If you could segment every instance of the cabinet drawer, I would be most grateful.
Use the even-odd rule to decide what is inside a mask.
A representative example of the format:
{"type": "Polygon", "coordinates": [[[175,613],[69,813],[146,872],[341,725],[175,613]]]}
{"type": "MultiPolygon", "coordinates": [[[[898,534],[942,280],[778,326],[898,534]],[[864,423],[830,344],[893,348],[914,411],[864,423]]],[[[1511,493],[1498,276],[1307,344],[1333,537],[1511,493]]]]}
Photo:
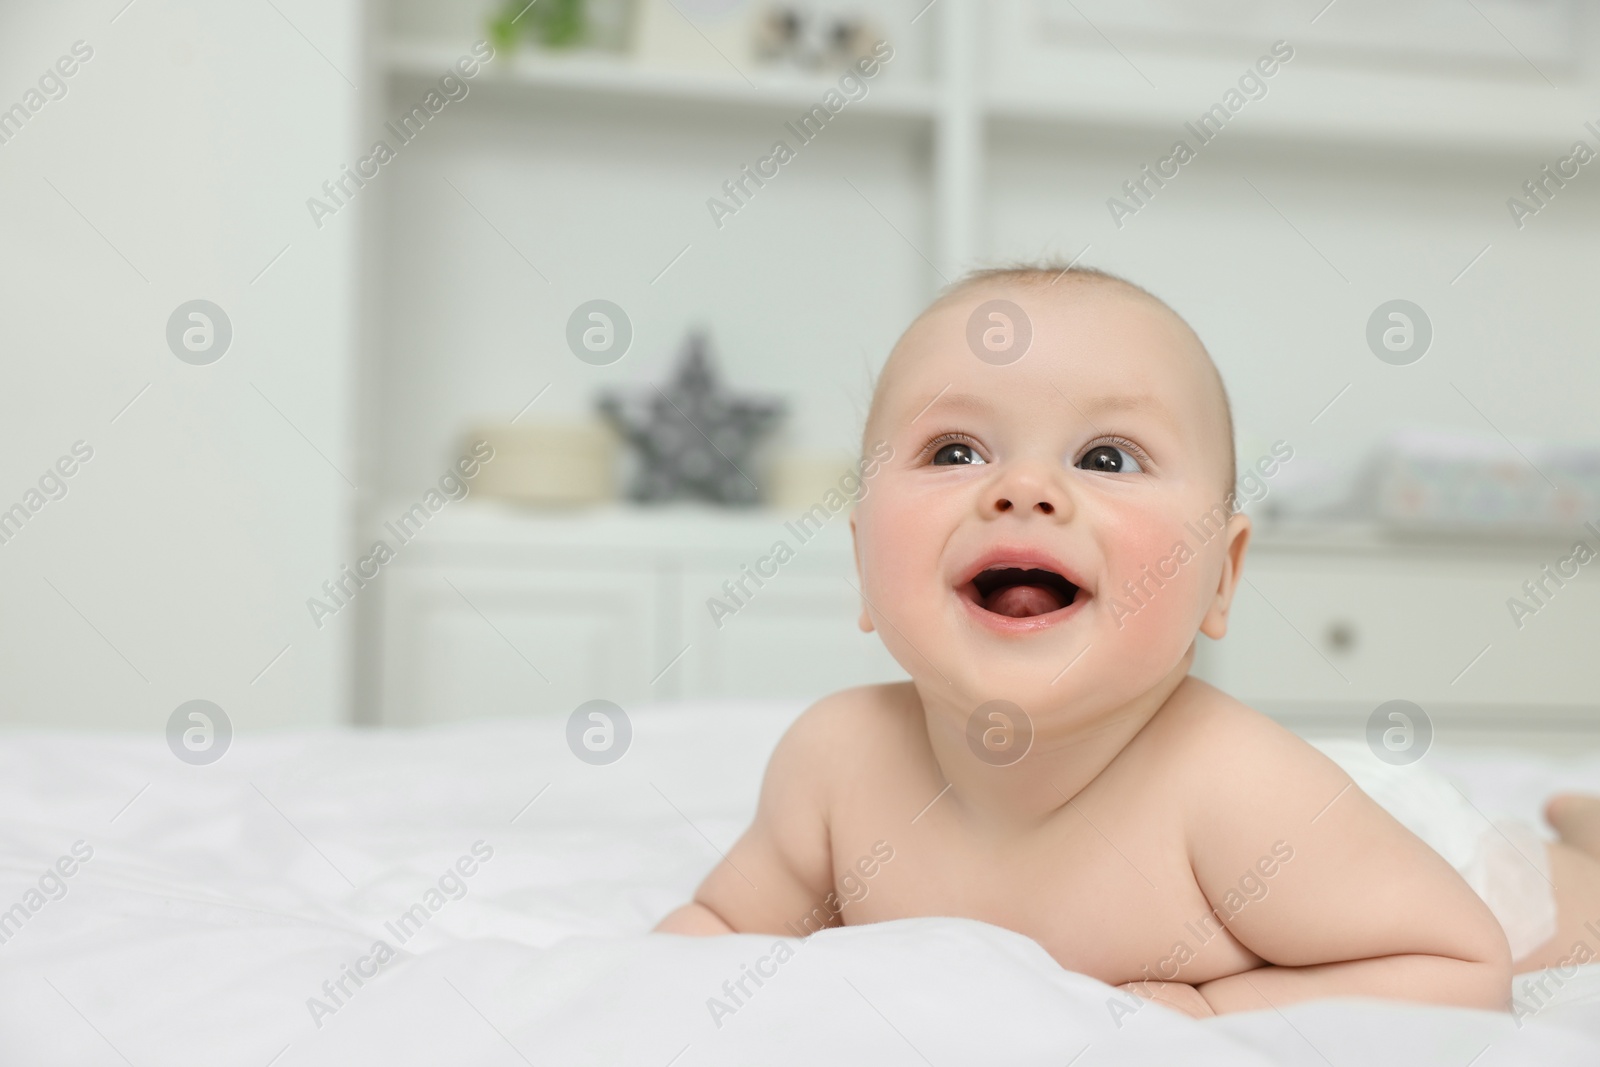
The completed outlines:
{"type": "Polygon", "coordinates": [[[605,698],[624,703],[648,699],[648,664],[658,659],[653,622],[656,604],[654,575],[647,571],[505,571],[425,567],[393,573],[385,605],[384,674],[385,722],[411,724],[493,716],[566,713],[588,699],[605,698]]]}
{"type": "Polygon", "coordinates": [[[686,691],[701,695],[721,697],[796,697],[813,701],[840,689],[864,684],[905,679],[905,673],[884,648],[876,634],[863,634],[857,627],[860,597],[845,577],[854,578],[851,557],[842,553],[789,564],[759,589],[746,582],[752,593],[734,612],[714,622],[708,600],[713,597],[732,605],[720,585],[740,572],[697,569],[685,573],[682,630],[691,646],[683,661],[686,691]]]}
{"type": "Polygon", "coordinates": [[[1246,702],[1347,702],[1370,706],[1393,697],[1453,704],[1600,704],[1600,658],[1594,654],[1600,635],[1600,584],[1581,573],[1518,629],[1505,602],[1538,572],[1540,562],[1432,560],[1423,558],[1268,555],[1249,559],[1233,607],[1227,636],[1208,651],[1205,677],[1246,702]]]}

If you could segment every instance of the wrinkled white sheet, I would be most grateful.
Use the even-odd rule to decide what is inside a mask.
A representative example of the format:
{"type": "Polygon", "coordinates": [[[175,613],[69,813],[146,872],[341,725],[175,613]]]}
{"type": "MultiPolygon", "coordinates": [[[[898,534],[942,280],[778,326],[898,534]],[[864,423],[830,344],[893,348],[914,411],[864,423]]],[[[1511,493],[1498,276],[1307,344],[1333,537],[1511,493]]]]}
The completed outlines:
{"type": "MultiPolygon", "coordinates": [[[[1600,1063],[1600,964],[1548,986],[1547,1005],[1519,1029],[1509,1015],[1368,1001],[1331,1001],[1196,1022],[1150,1005],[1116,1025],[1104,984],[1061,969],[1027,938],[969,920],[923,919],[836,930],[800,943],[732,1014],[714,1019],[707,1001],[775,948],[772,937],[684,939],[644,933],[687,895],[749,820],[767,754],[798,707],[743,704],[637,710],[631,751],[616,765],[589,767],[566,750],[563,720],[489,724],[421,732],[240,735],[220,763],[198,768],[176,761],[161,738],[17,733],[0,738],[0,920],[80,840],[94,855],[44,888],[55,894],[0,943],[0,1064],[291,1067],[318,1064],[813,1064],[821,1062],[935,1064],[1423,1064],[1600,1063]],[[383,939],[398,953],[336,1001],[323,990],[383,939]],[[445,874],[475,848],[493,857],[462,864],[471,877],[445,874]],[[414,905],[425,922],[390,929],[414,905]]],[[[1540,798],[1557,786],[1600,788],[1600,758],[1558,767],[1531,757],[1436,753],[1427,758],[1459,779],[1486,814],[1536,820],[1540,798]]]]}

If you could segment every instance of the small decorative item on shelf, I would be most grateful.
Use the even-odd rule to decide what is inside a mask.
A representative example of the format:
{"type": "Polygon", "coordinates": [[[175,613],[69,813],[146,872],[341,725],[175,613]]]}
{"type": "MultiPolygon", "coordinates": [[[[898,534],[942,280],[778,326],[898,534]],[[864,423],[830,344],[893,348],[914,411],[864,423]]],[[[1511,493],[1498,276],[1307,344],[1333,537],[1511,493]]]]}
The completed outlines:
{"type": "Polygon", "coordinates": [[[1571,529],[1585,518],[1600,513],[1600,446],[1590,443],[1562,443],[1526,439],[1513,450],[1502,439],[1486,434],[1409,427],[1387,435],[1358,469],[1345,503],[1326,510],[1326,516],[1365,519],[1402,531],[1522,535],[1571,529]]]}
{"type": "Polygon", "coordinates": [[[860,492],[860,466],[848,455],[831,455],[811,453],[784,453],[774,458],[768,478],[771,484],[767,499],[771,506],[786,513],[803,513],[826,499],[830,493],[841,494],[854,501],[860,492]]]}
{"type": "Polygon", "coordinates": [[[767,4],[757,24],[755,54],[761,61],[774,65],[786,65],[808,70],[834,70],[844,68],[872,55],[874,45],[881,37],[876,27],[860,9],[848,4],[787,2],[767,4]]]}
{"type": "Polygon", "coordinates": [[[617,52],[625,51],[629,45],[636,0],[537,0],[536,4],[524,0],[507,0],[489,22],[489,32],[496,49],[512,51],[521,38],[531,39],[540,47],[555,50],[586,48],[617,52]]]}
{"type": "Polygon", "coordinates": [[[616,437],[609,427],[596,419],[579,417],[567,422],[551,420],[521,425],[509,423],[486,424],[476,427],[467,439],[487,441],[493,448],[493,461],[483,463],[471,487],[474,493],[541,507],[566,508],[602,504],[615,498],[616,437]]]}
{"type": "Polygon", "coordinates": [[[751,0],[638,0],[638,10],[633,41],[633,56],[640,65],[654,68],[706,72],[738,80],[735,71],[745,71],[753,61],[752,48],[754,33],[755,8],[751,0]]]}
{"type": "Polygon", "coordinates": [[[632,449],[636,466],[627,492],[630,499],[643,503],[695,499],[726,505],[754,505],[761,499],[755,464],[756,450],[786,411],[780,400],[739,397],[726,393],[718,381],[703,332],[689,334],[674,377],[668,384],[628,393],[606,392],[599,397],[598,409],[632,449]]]}

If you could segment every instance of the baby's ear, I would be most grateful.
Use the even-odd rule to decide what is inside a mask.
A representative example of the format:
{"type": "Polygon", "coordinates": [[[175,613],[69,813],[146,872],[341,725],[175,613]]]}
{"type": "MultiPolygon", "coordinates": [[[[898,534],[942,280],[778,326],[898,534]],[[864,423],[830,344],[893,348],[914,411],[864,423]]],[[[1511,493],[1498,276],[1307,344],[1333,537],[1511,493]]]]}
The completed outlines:
{"type": "Polygon", "coordinates": [[[1233,597],[1242,574],[1242,566],[1252,529],[1250,517],[1240,511],[1229,518],[1223,564],[1218,586],[1211,603],[1200,625],[1200,631],[1212,639],[1221,639],[1226,633],[1228,615],[1233,597]]]}
{"type": "MultiPolygon", "coordinates": [[[[853,552],[856,568],[858,589],[864,587],[864,582],[861,571],[859,546],[857,542],[857,531],[856,512],[852,509],[849,519],[852,541],[853,552]]],[[[858,627],[864,633],[872,633],[875,628],[867,609],[864,596],[860,605],[860,613],[858,619],[858,627]]]]}

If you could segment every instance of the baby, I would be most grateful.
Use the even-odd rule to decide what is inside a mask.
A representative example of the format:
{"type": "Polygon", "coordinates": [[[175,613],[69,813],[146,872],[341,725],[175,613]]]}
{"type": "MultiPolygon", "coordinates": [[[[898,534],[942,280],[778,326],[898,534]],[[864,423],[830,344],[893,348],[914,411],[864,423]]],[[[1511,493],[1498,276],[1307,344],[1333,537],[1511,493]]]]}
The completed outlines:
{"type": "Polygon", "coordinates": [[[1558,796],[1546,812],[1563,840],[1547,849],[1556,902],[1556,934],[1514,961],[1502,923],[1453,867],[1358,787],[1337,763],[1271,720],[1190,675],[1198,632],[1222,638],[1252,529],[1248,516],[1232,512],[1235,466],[1229,405],[1219,374],[1199,339],[1175,312],[1139,287],[1094,270],[1035,267],[982,272],[955,285],[914,321],[892,351],[877,383],[863,439],[893,448],[852,517],[864,631],[876,631],[911,681],[838,692],[805,711],[772,754],[754,822],[686,904],[659,923],[663,933],[795,932],[799,916],[856,924],[918,916],[964,916],[1015,930],[1037,941],[1061,965],[1198,1017],[1348,994],[1505,1010],[1514,974],[1564,962],[1600,909],[1600,800],[1558,796]],[[1219,535],[1194,546],[1186,522],[1218,514],[1219,535]],[[861,895],[856,871],[871,875],[871,894],[861,895]]]}

